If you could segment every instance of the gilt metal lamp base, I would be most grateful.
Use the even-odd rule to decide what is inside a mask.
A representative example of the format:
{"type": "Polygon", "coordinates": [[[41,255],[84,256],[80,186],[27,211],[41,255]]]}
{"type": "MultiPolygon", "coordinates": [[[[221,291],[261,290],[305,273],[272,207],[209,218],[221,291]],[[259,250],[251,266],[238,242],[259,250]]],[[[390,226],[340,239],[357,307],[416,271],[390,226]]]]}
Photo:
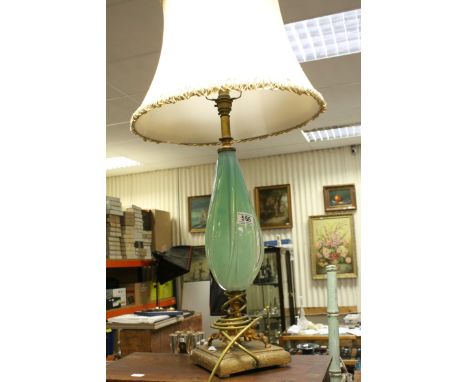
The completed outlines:
{"type": "Polygon", "coordinates": [[[288,364],[291,360],[290,354],[280,347],[270,345],[266,336],[253,329],[261,317],[250,317],[244,313],[246,308],[245,291],[225,292],[229,300],[222,306],[227,314],[216,321],[211,327],[220,331],[211,336],[207,344],[199,346],[191,352],[190,358],[192,362],[212,371],[208,382],[211,382],[215,374],[222,378],[239,372],[272,366],[282,366],[288,364]],[[222,344],[213,351],[208,349],[216,338],[222,344]]]}
{"type": "MultiPolygon", "coordinates": [[[[245,371],[274,366],[284,366],[291,362],[291,357],[289,353],[279,346],[272,345],[266,349],[262,342],[258,341],[244,342],[241,344],[248,350],[255,355],[258,360],[258,365],[254,358],[239,348],[232,348],[224,357],[220,363],[215,373],[219,377],[227,377],[233,374],[245,371]]],[[[218,346],[216,351],[208,351],[208,345],[202,345],[193,350],[190,356],[192,362],[212,372],[224,350],[226,345],[218,346]]]]}

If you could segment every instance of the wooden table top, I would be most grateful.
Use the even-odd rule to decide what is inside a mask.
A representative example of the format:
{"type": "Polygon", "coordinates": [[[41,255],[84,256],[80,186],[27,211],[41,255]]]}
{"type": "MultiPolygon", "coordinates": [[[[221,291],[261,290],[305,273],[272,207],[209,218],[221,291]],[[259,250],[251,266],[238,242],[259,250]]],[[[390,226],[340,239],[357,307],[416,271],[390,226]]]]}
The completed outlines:
{"type": "MultiPolygon", "coordinates": [[[[136,352],[116,361],[109,363],[106,368],[107,382],[128,382],[132,381],[149,382],[206,382],[211,372],[191,363],[187,354],[148,353],[136,352]]],[[[262,382],[321,382],[328,381],[328,369],[332,357],[328,355],[297,355],[292,357],[291,363],[285,367],[278,367],[240,373],[224,379],[216,377],[212,381],[221,382],[245,382],[249,381],[262,382]]]]}

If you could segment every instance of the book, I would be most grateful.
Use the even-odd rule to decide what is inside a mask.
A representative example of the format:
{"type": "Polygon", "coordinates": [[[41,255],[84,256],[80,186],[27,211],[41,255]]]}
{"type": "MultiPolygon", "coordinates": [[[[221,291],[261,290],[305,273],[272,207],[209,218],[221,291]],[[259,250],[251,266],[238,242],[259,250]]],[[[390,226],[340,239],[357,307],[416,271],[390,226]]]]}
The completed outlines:
{"type": "Polygon", "coordinates": [[[109,208],[116,208],[121,210],[122,208],[122,207],[121,203],[118,202],[106,201],[106,207],[109,208]]]}
{"type": "Polygon", "coordinates": [[[110,215],[122,216],[123,214],[123,212],[122,211],[110,210],[106,210],[106,213],[110,215]]]}

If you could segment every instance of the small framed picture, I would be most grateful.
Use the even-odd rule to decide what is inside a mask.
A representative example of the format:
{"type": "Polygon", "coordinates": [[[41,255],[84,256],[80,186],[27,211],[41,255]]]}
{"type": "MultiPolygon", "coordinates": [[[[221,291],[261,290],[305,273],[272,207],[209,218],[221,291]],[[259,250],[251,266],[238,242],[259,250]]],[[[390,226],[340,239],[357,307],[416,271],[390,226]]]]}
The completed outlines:
{"type": "Polygon", "coordinates": [[[288,228],[292,228],[291,195],[289,183],[284,185],[280,185],[260,187],[255,187],[255,198],[256,212],[262,229],[288,228]]]}
{"type": "Polygon", "coordinates": [[[331,215],[313,216],[309,217],[310,241],[312,265],[312,275],[313,279],[326,279],[326,266],[333,264],[337,266],[337,278],[357,278],[357,272],[356,247],[353,214],[329,214],[331,215]]]}
{"type": "Polygon", "coordinates": [[[206,255],[205,250],[205,246],[192,246],[192,258],[191,263],[190,272],[183,275],[183,281],[186,282],[210,281],[210,272],[206,255]]]}
{"type": "Polygon", "coordinates": [[[188,198],[188,204],[189,218],[188,216],[189,224],[189,231],[194,233],[199,232],[205,232],[210,202],[211,195],[204,195],[202,196],[192,196],[188,198]]]}
{"type": "Polygon", "coordinates": [[[348,185],[323,186],[325,211],[327,212],[340,211],[356,210],[356,200],[355,187],[352,183],[348,185]]]}

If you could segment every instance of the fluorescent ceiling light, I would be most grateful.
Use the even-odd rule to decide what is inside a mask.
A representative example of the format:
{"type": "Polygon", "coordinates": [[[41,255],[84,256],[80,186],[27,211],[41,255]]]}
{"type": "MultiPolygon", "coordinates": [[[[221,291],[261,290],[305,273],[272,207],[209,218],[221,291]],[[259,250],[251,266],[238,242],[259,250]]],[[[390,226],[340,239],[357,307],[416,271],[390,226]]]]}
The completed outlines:
{"type": "Polygon", "coordinates": [[[304,62],[361,52],[361,10],[358,9],[325,16],[284,25],[292,48],[299,62],[304,62]]]}
{"type": "Polygon", "coordinates": [[[106,159],[106,169],[109,170],[120,168],[131,167],[140,165],[140,162],[124,157],[112,157],[106,159]]]}
{"type": "Polygon", "coordinates": [[[313,142],[330,140],[347,138],[361,136],[361,125],[351,125],[353,126],[334,127],[326,129],[317,130],[309,131],[301,131],[305,138],[309,142],[313,142]]]}

